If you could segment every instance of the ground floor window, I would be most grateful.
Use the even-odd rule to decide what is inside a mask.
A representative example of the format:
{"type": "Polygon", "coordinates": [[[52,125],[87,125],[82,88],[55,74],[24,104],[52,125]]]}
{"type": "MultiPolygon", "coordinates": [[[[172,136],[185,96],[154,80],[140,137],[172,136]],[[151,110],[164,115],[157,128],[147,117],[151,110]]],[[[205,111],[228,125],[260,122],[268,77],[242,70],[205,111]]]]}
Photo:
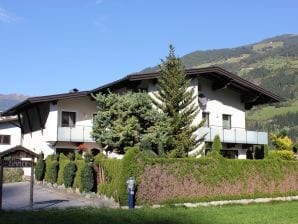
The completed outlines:
{"type": "Polygon", "coordinates": [[[62,153],[67,156],[68,155],[71,153],[75,153],[75,149],[69,148],[56,148],[56,154],[58,154],[62,153]]]}
{"type": "Polygon", "coordinates": [[[238,157],[238,150],[221,150],[220,154],[221,153],[223,157],[231,159],[237,159],[238,157]]]}

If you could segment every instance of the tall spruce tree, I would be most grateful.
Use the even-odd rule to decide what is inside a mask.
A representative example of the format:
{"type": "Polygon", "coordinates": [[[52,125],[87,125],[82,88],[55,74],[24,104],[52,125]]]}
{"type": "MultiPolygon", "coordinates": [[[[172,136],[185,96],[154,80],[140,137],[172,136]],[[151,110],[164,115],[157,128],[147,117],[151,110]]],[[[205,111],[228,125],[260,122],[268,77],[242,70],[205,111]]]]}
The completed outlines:
{"type": "Polygon", "coordinates": [[[170,44],[169,54],[166,58],[166,60],[161,60],[160,71],[160,75],[158,82],[159,91],[153,94],[152,100],[156,107],[163,111],[169,117],[169,130],[167,147],[165,148],[165,152],[168,157],[173,157],[178,158],[187,156],[188,152],[198,147],[200,141],[195,134],[196,130],[203,125],[203,121],[198,124],[193,124],[194,119],[198,115],[199,109],[197,104],[195,104],[196,97],[194,93],[194,88],[190,88],[190,80],[186,78],[183,65],[180,58],[176,57],[174,47],[170,44]]]}

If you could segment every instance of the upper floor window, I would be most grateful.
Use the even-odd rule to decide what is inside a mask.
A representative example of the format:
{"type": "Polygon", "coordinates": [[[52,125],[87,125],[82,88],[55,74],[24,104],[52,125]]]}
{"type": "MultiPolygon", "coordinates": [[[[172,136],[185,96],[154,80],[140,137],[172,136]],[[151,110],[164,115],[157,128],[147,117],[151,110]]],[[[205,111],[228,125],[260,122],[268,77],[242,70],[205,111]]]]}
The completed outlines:
{"type": "Polygon", "coordinates": [[[74,127],[76,122],[76,114],[75,112],[63,111],[62,112],[61,126],[64,127],[74,127]]]}
{"type": "Polygon", "coordinates": [[[209,127],[209,113],[207,112],[203,112],[202,115],[202,117],[205,121],[204,126],[209,127]]]}
{"type": "Polygon", "coordinates": [[[11,141],[11,136],[9,135],[0,135],[0,145],[10,145],[11,141]]]}
{"type": "Polygon", "coordinates": [[[224,125],[222,125],[224,129],[231,129],[231,115],[223,114],[222,116],[223,124],[224,125]]]}

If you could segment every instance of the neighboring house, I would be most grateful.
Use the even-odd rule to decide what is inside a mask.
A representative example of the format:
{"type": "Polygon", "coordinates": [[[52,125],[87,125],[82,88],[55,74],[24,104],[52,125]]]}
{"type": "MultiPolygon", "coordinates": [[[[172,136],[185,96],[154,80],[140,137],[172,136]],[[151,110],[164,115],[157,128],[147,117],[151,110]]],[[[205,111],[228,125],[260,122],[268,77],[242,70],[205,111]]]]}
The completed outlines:
{"type": "MultiPolygon", "coordinates": [[[[22,132],[22,145],[38,153],[42,150],[46,155],[56,152],[70,152],[77,148],[80,144],[84,143],[89,149],[98,150],[101,148],[90,136],[92,128],[93,117],[96,112],[96,102],[92,99],[91,95],[100,92],[106,93],[109,90],[115,92],[122,93],[128,91],[147,91],[150,95],[157,90],[157,84],[158,72],[129,75],[124,78],[92,90],[83,92],[75,91],[70,93],[30,98],[11,108],[3,113],[5,115],[17,115],[22,132]]],[[[224,147],[223,153],[226,157],[233,158],[246,159],[246,150],[256,145],[264,145],[268,143],[268,135],[266,132],[250,131],[246,130],[245,121],[245,111],[256,105],[279,102],[284,99],[219,67],[207,67],[209,68],[187,69],[186,73],[191,80],[191,87],[195,87],[195,93],[198,97],[196,103],[200,105],[201,110],[194,122],[197,123],[202,119],[206,119],[205,126],[196,133],[200,137],[205,136],[205,146],[207,150],[211,147],[211,142],[217,133],[220,137],[224,147]]]]}
{"type": "Polygon", "coordinates": [[[21,144],[21,131],[18,125],[18,120],[16,116],[7,116],[5,117],[0,117],[0,153],[13,147],[21,144]]]}

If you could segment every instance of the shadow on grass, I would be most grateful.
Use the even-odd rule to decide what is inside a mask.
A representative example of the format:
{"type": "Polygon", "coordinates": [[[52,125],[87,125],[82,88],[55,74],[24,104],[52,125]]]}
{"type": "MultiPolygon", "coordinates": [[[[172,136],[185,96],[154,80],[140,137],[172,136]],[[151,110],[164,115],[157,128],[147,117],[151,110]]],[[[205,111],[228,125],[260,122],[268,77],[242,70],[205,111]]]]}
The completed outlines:
{"type": "Polygon", "coordinates": [[[26,211],[18,212],[6,211],[0,212],[1,217],[0,222],[1,223],[38,224],[62,223],[81,224],[91,224],[95,223],[106,224],[124,224],[122,223],[141,224],[189,224],[193,223],[200,224],[211,224],[212,220],[202,220],[198,214],[194,215],[180,209],[136,209],[132,210],[114,209],[107,209],[85,208],[80,209],[76,208],[69,208],[67,209],[53,209],[34,211],[26,211]]]}

